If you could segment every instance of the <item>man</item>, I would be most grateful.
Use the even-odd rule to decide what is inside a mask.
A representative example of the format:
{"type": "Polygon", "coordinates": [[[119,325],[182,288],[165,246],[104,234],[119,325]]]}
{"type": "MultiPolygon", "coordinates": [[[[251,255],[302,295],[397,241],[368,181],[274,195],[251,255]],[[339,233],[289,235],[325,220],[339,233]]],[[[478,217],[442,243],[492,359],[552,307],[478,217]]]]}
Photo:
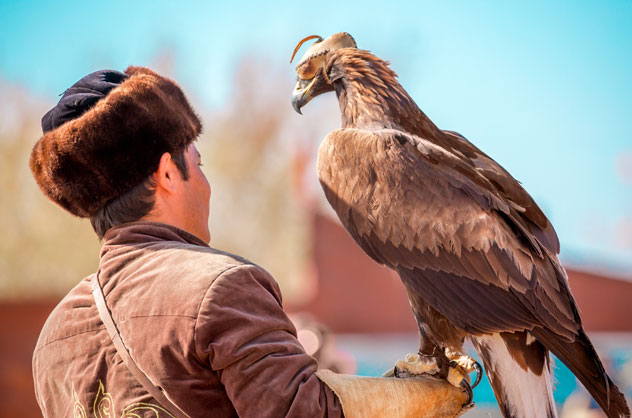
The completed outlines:
{"type": "MultiPolygon", "coordinates": [[[[98,272],[79,282],[51,313],[41,333],[32,359],[36,397],[45,417],[87,416],[342,417],[340,398],[329,387],[334,387],[345,403],[359,402],[380,409],[378,401],[362,399],[368,391],[352,392],[332,374],[316,374],[317,365],[297,341],[294,327],[282,310],[279,286],[264,269],[236,256],[209,247],[208,217],[211,188],[200,167],[202,159],[194,144],[202,125],[177,84],[146,68],[130,67],[123,73],[107,70],[89,74],[66,91],[58,104],[42,118],[43,137],[35,144],[29,164],[39,187],[52,200],[75,216],[88,217],[98,236],[104,240],[98,272]]],[[[380,381],[379,392],[403,396],[406,402],[414,401],[416,384],[400,379],[375,379],[380,381]]],[[[379,386],[362,381],[370,389],[379,386]]],[[[394,403],[392,396],[381,402],[394,403]]]]}

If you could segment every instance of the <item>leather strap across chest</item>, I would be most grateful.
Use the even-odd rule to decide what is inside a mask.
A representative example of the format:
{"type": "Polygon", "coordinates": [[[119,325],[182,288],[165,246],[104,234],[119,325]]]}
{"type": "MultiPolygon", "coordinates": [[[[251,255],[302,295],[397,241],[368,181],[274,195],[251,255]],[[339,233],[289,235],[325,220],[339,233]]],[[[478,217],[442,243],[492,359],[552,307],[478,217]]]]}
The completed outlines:
{"type": "Polygon", "coordinates": [[[101,319],[119,355],[129,370],[148,393],[152,396],[165,408],[174,416],[178,418],[188,418],[190,417],[186,414],[168,399],[162,388],[154,384],[149,378],[138,366],[131,356],[125,345],[108,309],[101,287],[99,283],[97,274],[94,274],[91,279],[91,290],[101,319]]]}

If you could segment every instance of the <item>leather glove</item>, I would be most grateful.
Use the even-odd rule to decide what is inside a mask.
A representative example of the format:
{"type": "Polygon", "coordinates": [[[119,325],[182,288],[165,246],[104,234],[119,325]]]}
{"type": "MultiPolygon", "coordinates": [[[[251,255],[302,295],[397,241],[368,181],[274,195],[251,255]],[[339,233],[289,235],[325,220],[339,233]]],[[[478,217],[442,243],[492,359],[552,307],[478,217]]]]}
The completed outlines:
{"type": "Polygon", "coordinates": [[[423,376],[401,378],[393,377],[363,377],[351,375],[337,374],[328,370],[320,370],[315,374],[333,390],[340,400],[346,418],[370,418],[374,417],[395,418],[458,417],[470,408],[472,404],[465,405],[468,400],[468,394],[460,388],[454,386],[444,380],[423,376]]]}

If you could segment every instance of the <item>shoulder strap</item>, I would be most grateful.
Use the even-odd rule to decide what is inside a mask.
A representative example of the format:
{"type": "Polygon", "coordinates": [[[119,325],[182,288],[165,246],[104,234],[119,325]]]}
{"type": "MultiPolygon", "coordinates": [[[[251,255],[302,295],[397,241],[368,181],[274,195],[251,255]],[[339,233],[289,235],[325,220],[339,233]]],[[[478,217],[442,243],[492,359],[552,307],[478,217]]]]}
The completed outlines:
{"type": "Polygon", "coordinates": [[[101,319],[118,353],[129,370],[148,393],[152,396],[164,407],[178,418],[190,418],[185,413],[176,406],[167,398],[162,389],[155,385],[148,377],[138,366],[129,353],[113,320],[107,305],[101,288],[99,283],[97,274],[94,274],[91,280],[91,290],[101,319]]]}

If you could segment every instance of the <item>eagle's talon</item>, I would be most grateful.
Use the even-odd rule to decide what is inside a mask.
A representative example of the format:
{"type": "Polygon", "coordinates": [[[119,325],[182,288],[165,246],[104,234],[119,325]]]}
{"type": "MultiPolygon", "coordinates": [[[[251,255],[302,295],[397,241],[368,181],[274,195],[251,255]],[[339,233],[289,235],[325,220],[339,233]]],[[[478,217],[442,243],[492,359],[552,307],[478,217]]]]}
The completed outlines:
{"type": "Polygon", "coordinates": [[[398,377],[397,372],[397,368],[395,367],[389,369],[382,374],[382,377],[398,377]]]}
{"type": "Polygon", "coordinates": [[[471,386],[472,389],[476,388],[476,387],[480,382],[482,379],[482,374],[483,370],[482,367],[478,361],[474,361],[474,365],[473,366],[477,374],[474,382],[471,386]]]}
{"type": "Polygon", "coordinates": [[[465,391],[468,396],[467,400],[464,404],[462,408],[468,409],[472,407],[474,405],[473,398],[473,394],[472,387],[469,382],[465,379],[463,379],[460,383],[460,385],[465,391]]]}

